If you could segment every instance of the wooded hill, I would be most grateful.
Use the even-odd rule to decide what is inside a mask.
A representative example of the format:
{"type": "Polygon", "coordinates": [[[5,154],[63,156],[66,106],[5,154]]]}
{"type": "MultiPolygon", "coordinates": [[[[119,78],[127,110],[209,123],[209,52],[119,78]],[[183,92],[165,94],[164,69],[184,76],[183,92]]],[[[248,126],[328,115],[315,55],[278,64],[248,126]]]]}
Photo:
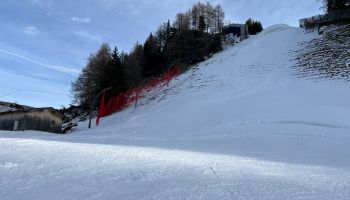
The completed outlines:
{"type": "MultiPolygon", "coordinates": [[[[209,2],[205,3],[198,2],[187,12],[178,13],[173,23],[169,20],[158,27],[155,33],[151,33],[143,44],[136,43],[134,47],[130,53],[119,52],[117,46],[112,50],[108,44],[102,44],[99,50],[95,53],[90,55],[86,66],[76,81],[72,83],[72,87],[71,91],[73,99],[73,103],[88,108],[91,104],[95,96],[103,89],[109,87],[114,88],[106,95],[107,100],[111,97],[138,86],[151,76],[156,77],[165,72],[173,65],[182,66],[188,66],[202,61],[207,57],[222,50],[222,28],[224,24],[225,14],[221,5],[212,6],[209,2]]],[[[262,30],[260,22],[249,20],[247,22],[253,35],[262,30]],[[259,30],[254,29],[257,24],[259,30]]]]}

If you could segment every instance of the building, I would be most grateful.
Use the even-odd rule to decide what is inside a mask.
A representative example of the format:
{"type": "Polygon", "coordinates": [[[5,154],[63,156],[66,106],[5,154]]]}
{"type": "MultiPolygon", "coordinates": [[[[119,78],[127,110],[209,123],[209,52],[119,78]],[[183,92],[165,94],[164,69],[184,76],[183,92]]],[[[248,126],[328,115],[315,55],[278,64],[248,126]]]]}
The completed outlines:
{"type": "Polygon", "coordinates": [[[4,112],[0,113],[0,130],[20,131],[29,130],[44,131],[42,132],[62,133],[62,125],[64,116],[54,108],[35,108],[37,109],[20,110],[4,112]]]}
{"type": "Polygon", "coordinates": [[[310,29],[320,29],[321,27],[336,24],[336,25],[349,24],[350,22],[350,8],[345,9],[332,11],[323,15],[318,15],[308,18],[306,18],[299,20],[299,24],[301,28],[310,29]]]}
{"type": "Polygon", "coordinates": [[[228,35],[230,35],[234,37],[239,38],[240,41],[242,41],[249,38],[249,34],[248,27],[246,24],[230,24],[228,25],[223,27],[223,34],[228,35]]]}

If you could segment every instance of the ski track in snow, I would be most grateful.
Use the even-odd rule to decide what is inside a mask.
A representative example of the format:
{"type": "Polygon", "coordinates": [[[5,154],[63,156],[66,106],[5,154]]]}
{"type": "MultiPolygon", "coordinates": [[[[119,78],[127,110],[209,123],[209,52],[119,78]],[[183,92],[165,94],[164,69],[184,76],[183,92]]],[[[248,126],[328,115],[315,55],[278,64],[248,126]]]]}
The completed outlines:
{"type": "Polygon", "coordinates": [[[304,34],[302,30],[281,25],[276,25],[196,66],[173,81],[169,87],[159,88],[144,94],[136,110],[132,105],[124,111],[103,119],[100,126],[90,130],[86,129],[87,122],[81,123],[77,131],[67,135],[53,135],[28,131],[23,133],[0,132],[0,200],[27,199],[124,199],[129,200],[166,199],[286,199],[345,200],[350,199],[350,167],[349,148],[350,90],[345,82],[301,80],[292,76],[293,70],[290,52],[298,48],[298,43],[309,41],[316,36],[312,34],[304,34]]]}

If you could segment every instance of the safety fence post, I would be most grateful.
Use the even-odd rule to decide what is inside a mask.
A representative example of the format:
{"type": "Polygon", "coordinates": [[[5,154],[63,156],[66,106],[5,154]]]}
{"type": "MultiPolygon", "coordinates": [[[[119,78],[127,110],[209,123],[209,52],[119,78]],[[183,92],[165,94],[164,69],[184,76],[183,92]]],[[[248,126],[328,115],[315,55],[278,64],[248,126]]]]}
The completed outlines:
{"type": "Polygon", "coordinates": [[[90,107],[90,111],[89,116],[90,114],[89,119],[89,123],[88,128],[91,128],[91,124],[92,116],[93,109],[95,105],[97,98],[101,95],[107,91],[112,89],[112,87],[108,87],[110,88],[107,88],[103,90],[97,95],[95,97],[90,107]]]}

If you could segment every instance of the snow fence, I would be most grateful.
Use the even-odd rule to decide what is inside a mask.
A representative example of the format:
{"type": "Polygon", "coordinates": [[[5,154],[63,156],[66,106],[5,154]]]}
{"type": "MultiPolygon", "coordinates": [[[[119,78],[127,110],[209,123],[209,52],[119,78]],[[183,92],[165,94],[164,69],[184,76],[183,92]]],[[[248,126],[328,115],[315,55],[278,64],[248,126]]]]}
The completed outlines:
{"type": "Polygon", "coordinates": [[[117,112],[121,111],[128,106],[135,103],[135,107],[137,104],[137,102],[139,98],[142,94],[143,92],[151,90],[159,86],[161,87],[166,86],[168,86],[171,80],[180,74],[180,71],[178,67],[172,67],[168,72],[164,74],[159,77],[150,79],[144,84],[136,88],[127,91],[116,96],[111,97],[111,98],[106,105],[105,102],[105,94],[104,92],[102,96],[98,114],[96,121],[96,125],[98,126],[101,118],[104,117],[109,116],[117,112]]]}

